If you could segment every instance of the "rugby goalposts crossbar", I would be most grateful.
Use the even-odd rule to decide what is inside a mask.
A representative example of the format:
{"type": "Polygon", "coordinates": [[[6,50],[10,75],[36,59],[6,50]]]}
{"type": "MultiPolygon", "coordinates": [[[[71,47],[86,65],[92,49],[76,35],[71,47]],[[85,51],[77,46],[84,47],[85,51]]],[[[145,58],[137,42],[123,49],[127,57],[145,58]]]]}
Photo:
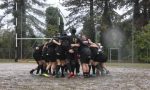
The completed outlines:
{"type": "MultiPolygon", "coordinates": [[[[19,38],[17,37],[17,33],[16,33],[16,38],[15,39],[16,39],[16,51],[15,52],[16,54],[15,54],[15,62],[17,62],[18,58],[17,57],[18,40],[21,40],[21,59],[22,59],[22,40],[51,40],[52,38],[22,38],[22,34],[21,34],[21,38],[19,38]]],[[[68,22],[68,20],[66,20],[64,15],[61,10],[59,9],[59,6],[57,5],[57,8],[61,15],[64,17],[63,19],[65,20],[66,22],[68,22]]],[[[17,22],[17,16],[15,20],[16,21],[15,26],[17,26],[18,22],[17,22]]],[[[58,25],[60,25],[60,17],[59,17],[58,25]]],[[[16,5],[16,8],[15,8],[17,12],[17,2],[15,4],[16,5]]],[[[21,33],[22,33],[22,26],[21,26],[21,33]]],[[[71,27],[69,23],[69,29],[71,27]]],[[[22,21],[21,21],[21,25],[22,25],[22,21]]],[[[21,18],[22,18],[22,15],[21,15],[21,18]]],[[[60,4],[60,1],[59,1],[60,4]]],[[[22,19],[21,19],[22,20],[22,19]]]]}
{"type": "Polygon", "coordinates": [[[18,38],[17,36],[17,32],[16,35],[16,47],[18,47],[18,40],[51,40],[53,38],[18,38]]]}
{"type": "Polygon", "coordinates": [[[17,33],[16,34],[16,38],[15,39],[16,43],[15,47],[16,45],[15,58],[16,63],[18,60],[18,49],[17,51],[18,45],[18,40],[21,40],[20,44],[21,42],[21,61],[22,59],[22,40],[51,40],[53,38],[18,38],[17,33]]]}

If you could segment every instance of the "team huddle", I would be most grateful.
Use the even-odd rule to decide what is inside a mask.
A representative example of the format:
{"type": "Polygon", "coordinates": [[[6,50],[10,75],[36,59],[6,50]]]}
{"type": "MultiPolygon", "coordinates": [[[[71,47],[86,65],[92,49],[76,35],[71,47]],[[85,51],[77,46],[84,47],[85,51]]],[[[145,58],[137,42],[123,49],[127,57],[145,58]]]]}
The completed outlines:
{"type": "Polygon", "coordinates": [[[41,74],[41,75],[48,76],[61,77],[66,77],[71,78],[77,76],[82,73],[83,73],[83,77],[87,78],[93,75],[93,76],[100,75],[104,75],[109,74],[109,70],[107,70],[105,63],[107,61],[107,57],[104,55],[101,44],[99,43],[94,43],[84,35],[82,35],[79,37],[78,37],[75,35],[76,31],[77,30],[73,29],[71,31],[71,36],[67,36],[65,33],[58,37],[52,39],[48,41],[42,45],[35,47],[35,49],[33,55],[33,56],[36,61],[38,65],[36,68],[31,70],[29,74],[33,74],[36,69],[36,74],[42,73],[41,74]]]}

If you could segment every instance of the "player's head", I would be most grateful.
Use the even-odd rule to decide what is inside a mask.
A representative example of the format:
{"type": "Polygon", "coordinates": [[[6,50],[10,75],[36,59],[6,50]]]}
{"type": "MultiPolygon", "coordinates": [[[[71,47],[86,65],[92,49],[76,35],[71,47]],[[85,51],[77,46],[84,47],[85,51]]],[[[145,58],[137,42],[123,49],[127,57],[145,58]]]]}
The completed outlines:
{"type": "Polygon", "coordinates": [[[86,35],[82,35],[81,38],[82,40],[86,40],[87,39],[86,35]]]}
{"type": "Polygon", "coordinates": [[[67,33],[64,31],[62,34],[62,36],[67,36],[67,33]]]}
{"type": "Polygon", "coordinates": [[[60,37],[61,34],[59,33],[57,33],[56,37],[60,37]]]}
{"type": "Polygon", "coordinates": [[[75,35],[76,31],[76,29],[74,28],[71,29],[71,34],[75,35]]]}

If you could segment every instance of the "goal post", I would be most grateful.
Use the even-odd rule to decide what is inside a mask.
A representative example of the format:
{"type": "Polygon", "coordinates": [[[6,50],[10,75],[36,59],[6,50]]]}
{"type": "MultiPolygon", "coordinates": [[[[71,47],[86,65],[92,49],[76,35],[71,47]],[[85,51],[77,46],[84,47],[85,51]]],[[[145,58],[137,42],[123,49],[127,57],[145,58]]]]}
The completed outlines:
{"type": "MultiPolygon", "coordinates": [[[[18,40],[51,40],[53,38],[43,38],[45,37],[41,38],[27,38],[29,37],[25,38],[18,38],[17,34],[16,32],[16,36],[15,41],[16,41],[15,45],[16,43],[15,48],[15,62],[18,62],[19,57],[18,56],[18,40]]],[[[21,52],[20,50],[21,54],[21,58],[20,58],[22,61],[22,52],[23,54],[22,48],[24,47],[21,46],[20,48],[21,52]]],[[[19,45],[22,45],[22,41],[21,43],[20,41],[21,44],[19,45]]]]}
{"type": "Polygon", "coordinates": [[[110,64],[112,61],[113,60],[119,62],[120,60],[120,48],[110,48],[108,49],[109,55],[108,53],[110,64]]]}

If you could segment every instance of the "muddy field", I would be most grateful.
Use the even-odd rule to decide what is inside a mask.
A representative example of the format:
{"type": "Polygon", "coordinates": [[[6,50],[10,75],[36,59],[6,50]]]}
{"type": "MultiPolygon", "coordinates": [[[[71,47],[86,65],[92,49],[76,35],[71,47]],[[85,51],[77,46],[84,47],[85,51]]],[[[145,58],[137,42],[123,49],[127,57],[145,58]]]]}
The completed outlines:
{"type": "Polygon", "coordinates": [[[81,78],[77,77],[72,79],[64,78],[54,78],[52,77],[48,78],[40,76],[33,76],[29,74],[29,70],[36,66],[36,64],[28,63],[1,63],[0,66],[0,90],[150,90],[150,69],[134,68],[108,67],[111,73],[111,75],[107,76],[103,76],[88,78],[89,79],[81,78]]]}

